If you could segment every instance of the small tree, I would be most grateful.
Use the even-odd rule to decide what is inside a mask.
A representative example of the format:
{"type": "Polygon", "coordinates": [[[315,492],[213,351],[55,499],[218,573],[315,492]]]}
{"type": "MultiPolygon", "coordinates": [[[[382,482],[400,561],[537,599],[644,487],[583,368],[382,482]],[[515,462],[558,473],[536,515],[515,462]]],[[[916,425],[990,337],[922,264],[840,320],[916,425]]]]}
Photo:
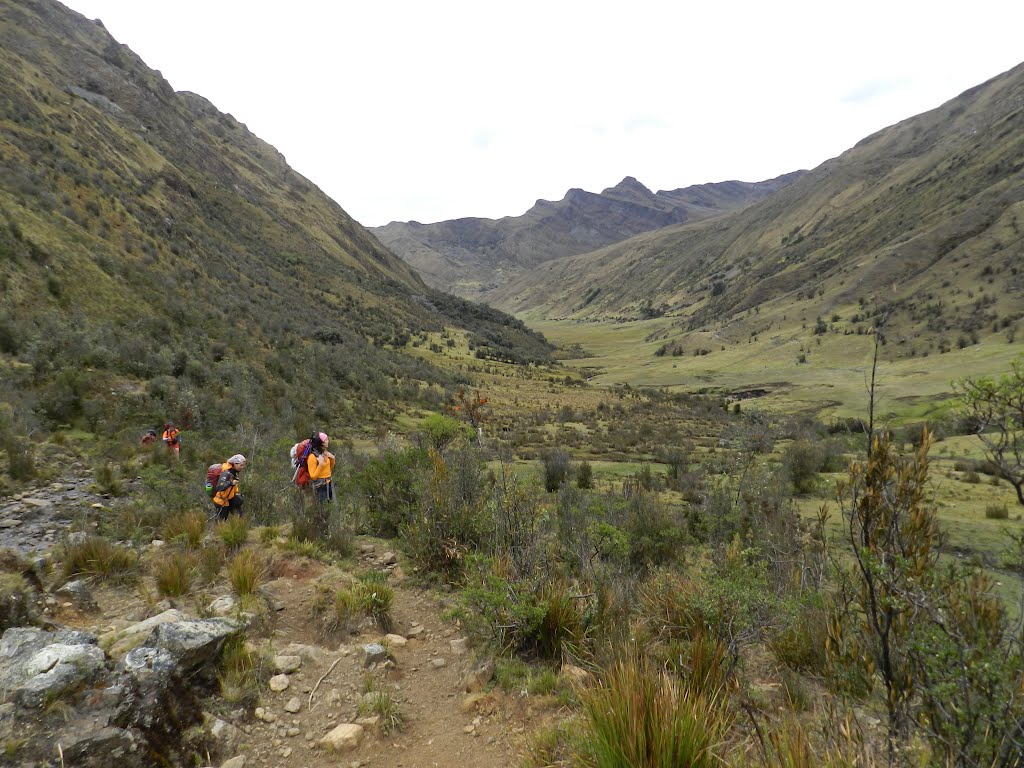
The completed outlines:
{"type": "Polygon", "coordinates": [[[1006,480],[1015,488],[1019,503],[1024,505],[1024,358],[1020,358],[1011,365],[1011,372],[997,379],[986,377],[975,379],[965,379],[955,384],[956,390],[963,402],[962,412],[973,424],[975,432],[983,444],[986,455],[1000,477],[1006,480]]]}
{"type": "Polygon", "coordinates": [[[543,465],[545,490],[550,493],[557,491],[562,485],[570,479],[572,470],[570,454],[563,448],[553,448],[544,452],[541,459],[543,465]]]}
{"type": "Polygon", "coordinates": [[[925,497],[931,436],[925,433],[916,454],[907,458],[898,455],[887,437],[875,437],[866,462],[851,464],[849,482],[841,484],[837,492],[846,536],[852,552],[854,567],[836,563],[840,578],[841,618],[830,626],[828,648],[832,657],[863,672],[863,681],[870,687],[876,672],[885,686],[890,756],[910,722],[909,713],[915,685],[910,658],[915,635],[927,616],[920,606],[929,605],[942,538],[934,508],[925,497]]]}

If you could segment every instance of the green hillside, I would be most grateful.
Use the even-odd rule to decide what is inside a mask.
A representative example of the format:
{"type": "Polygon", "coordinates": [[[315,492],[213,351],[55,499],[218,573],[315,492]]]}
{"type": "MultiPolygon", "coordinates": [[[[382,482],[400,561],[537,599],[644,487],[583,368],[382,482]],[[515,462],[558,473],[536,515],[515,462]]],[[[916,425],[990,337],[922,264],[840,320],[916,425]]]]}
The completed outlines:
{"type": "Polygon", "coordinates": [[[0,332],[3,399],[14,406],[4,418],[25,430],[79,423],[93,430],[114,430],[174,417],[193,427],[227,428],[268,418],[301,425],[313,419],[343,424],[381,412],[364,404],[418,400],[453,382],[450,374],[399,352],[413,335],[452,326],[470,329],[482,356],[521,361],[545,359],[549,346],[506,315],[435,292],[313,184],[292,170],[281,154],[197,94],[174,92],[165,80],[101,27],[54,2],[0,2],[0,332]]]}

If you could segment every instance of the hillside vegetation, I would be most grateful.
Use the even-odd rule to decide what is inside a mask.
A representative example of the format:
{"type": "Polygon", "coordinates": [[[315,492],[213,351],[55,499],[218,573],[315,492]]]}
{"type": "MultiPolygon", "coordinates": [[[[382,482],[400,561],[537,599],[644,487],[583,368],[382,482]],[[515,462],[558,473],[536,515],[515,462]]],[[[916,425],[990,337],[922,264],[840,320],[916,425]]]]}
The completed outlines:
{"type": "Polygon", "coordinates": [[[4,415],[4,434],[69,424],[107,432],[176,418],[186,427],[220,429],[272,419],[276,424],[351,423],[361,403],[416,401],[455,383],[451,375],[398,351],[414,333],[452,326],[470,329],[482,356],[521,361],[546,359],[549,345],[503,313],[435,292],[326,195],[289,167],[281,154],[197,94],[174,92],[165,80],[101,27],[54,2],[2,2],[0,9],[0,237],[0,372],[4,399],[15,407],[4,415]]]}
{"type": "Polygon", "coordinates": [[[786,186],[804,172],[794,172],[771,180],[753,183],[736,181],[707,184],[654,193],[631,176],[598,194],[571,188],[561,201],[538,200],[524,215],[499,219],[465,218],[429,224],[414,222],[394,222],[372,230],[388,247],[416,269],[429,285],[470,298],[486,301],[491,292],[537,265],[559,257],[584,253],[641,233],[684,222],[695,222],[738,210],[786,186]]]}

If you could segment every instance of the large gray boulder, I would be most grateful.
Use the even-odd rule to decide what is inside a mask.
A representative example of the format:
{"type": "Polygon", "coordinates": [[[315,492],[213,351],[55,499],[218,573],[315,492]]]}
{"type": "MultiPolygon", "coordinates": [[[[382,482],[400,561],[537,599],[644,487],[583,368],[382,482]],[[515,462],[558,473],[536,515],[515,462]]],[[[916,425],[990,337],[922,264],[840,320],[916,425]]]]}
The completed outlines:
{"type": "Polygon", "coordinates": [[[60,735],[63,759],[61,763],[69,768],[137,768],[153,765],[150,759],[146,743],[136,732],[112,726],[96,728],[88,726],[78,728],[67,728],[60,735]]]}
{"type": "Polygon", "coordinates": [[[50,701],[77,690],[105,670],[105,653],[95,645],[95,636],[69,629],[52,632],[34,628],[10,628],[0,639],[0,690],[9,691],[11,701],[24,708],[38,708],[50,701]]]}
{"type": "Polygon", "coordinates": [[[191,672],[215,661],[228,637],[241,629],[242,625],[236,621],[224,618],[212,619],[188,620],[162,624],[153,629],[143,646],[166,650],[184,672],[191,672]]]}
{"type": "Polygon", "coordinates": [[[201,719],[201,711],[196,696],[186,679],[176,658],[168,650],[144,646],[131,651],[118,663],[119,681],[122,691],[111,723],[123,729],[136,729],[142,732],[151,748],[160,753],[173,751],[182,733],[201,719]]]}

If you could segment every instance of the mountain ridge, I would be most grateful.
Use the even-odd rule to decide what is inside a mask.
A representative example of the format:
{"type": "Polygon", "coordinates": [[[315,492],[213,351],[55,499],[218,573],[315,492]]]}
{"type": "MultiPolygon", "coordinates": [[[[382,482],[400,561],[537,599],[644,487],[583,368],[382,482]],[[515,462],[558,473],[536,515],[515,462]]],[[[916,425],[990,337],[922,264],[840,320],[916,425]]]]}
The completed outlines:
{"type": "Polygon", "coordinates": [[[801,170],[766,181],[707,184],[653,193],[631,175],[598,193],[572,187],[558,202],[540,199],[522,215],[491,219],[469,217],[427,224],[416,222],[393,222],[383,227],[371,228],[378,238],[419,272],[428,284],[470,298],[486,300],[489,293],[519,274],[553,258],[582,253],[644,232],[681,222],[703,220],[743,206],[772,193],[801,175],[801,170]]]}

